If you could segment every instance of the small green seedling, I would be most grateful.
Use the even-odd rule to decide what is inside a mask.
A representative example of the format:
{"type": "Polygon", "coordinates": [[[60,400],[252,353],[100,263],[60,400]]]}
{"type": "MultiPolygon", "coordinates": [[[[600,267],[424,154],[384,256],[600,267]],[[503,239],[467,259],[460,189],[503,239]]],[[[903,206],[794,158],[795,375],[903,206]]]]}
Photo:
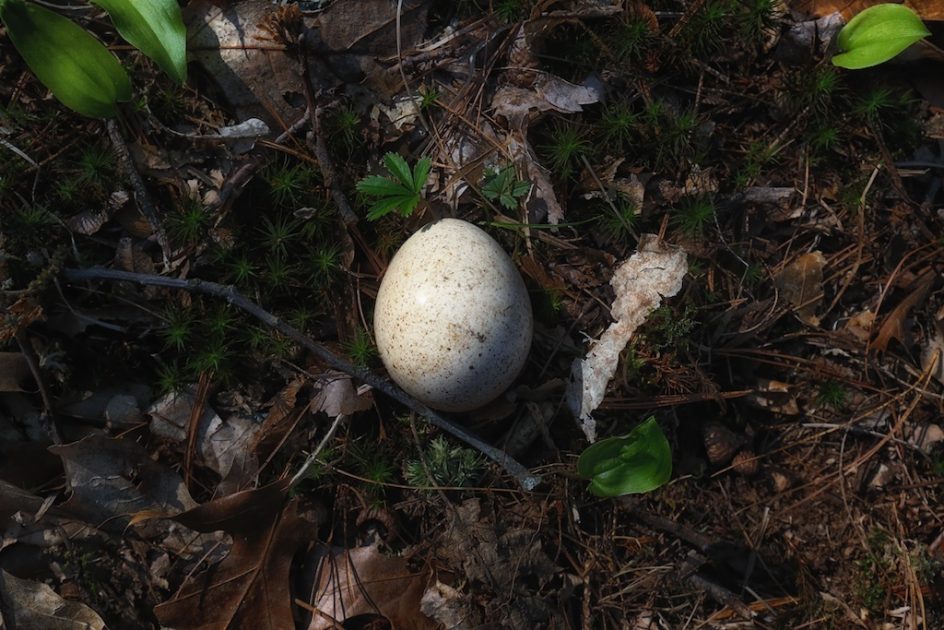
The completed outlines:
{"type": "Polygon", "coordinates": [[[910,8],[897,4],[879,4],[864,10],[856,15],[841,30],[837,39],[837,44],[842,53],[832,58],[832,64],[847,69],[860,69],[878,65],[895,57],[907,48],[930,34],[919,16],[910,8]]]}
{"type": "Polygon", "coordinates": [[[376,220],[396,210],[403,216],[410,216],[421,200],[421,193],[430,172],[431,162],[430,158],[421,158],[411,170],[403,157],[392,152],[384,155],[384,164],[391,177],[375,175],[363,178],[356,186],[357,191],[368,196],[377,198],[366,215],[369,220],[376,220]]]}
{"type": "Polygon", "coordinates": [[[486,173],[481,192],[489,201],[496,201],[509,210],[514,210],[518,205],[518,200],[529,192],[531,186],[529,182],[517,180],[514,166],[510,165],[500,169],[491,170],[486,173]]]}
{"type": "MultiPolygon", "coordinates": [[[[117,102],[131,100],[132,90],[128,74],[117,59],[98,39],[69,19],[40,5],[22,0],[0,0],[0,19],[15,47],[40,81],[66,106],[83,115],[104,118],[117,116],[117,102]]],[[[176,82],[181,83],[186,79],[186,30],[177,0],[151,0],[144,2],[129,0],[92,0],[108,13],[123,38],[154,61],[176,82]]]]}
{"type": "Polygon", "coordinates": [[[590,480],[590,492],[596,496],[611,497],[649,492],[665,484],[671,478],[672,464],[671,450],[666,438],[654,417],[650,417],[625,436],[608,438],[596,443],[585,449],[578,459],[577,468],[579,476],[590,480]]]}

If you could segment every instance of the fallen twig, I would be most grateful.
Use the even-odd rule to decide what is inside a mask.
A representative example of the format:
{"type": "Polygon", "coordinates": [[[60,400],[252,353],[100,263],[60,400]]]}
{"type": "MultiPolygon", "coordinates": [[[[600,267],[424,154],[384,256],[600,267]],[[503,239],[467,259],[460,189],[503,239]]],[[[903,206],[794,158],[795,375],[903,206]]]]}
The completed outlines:
{"type": "Polygon", "coordinates": [[[331,368],[349,375],[394,399],[424,417],[432,424],[475,448],[500,465],[526,490],[533,490],[541,481],[540,476],[531,474],[525,467],[505,452],[484,442],[461,426],[445,418],[410,396],[391,382],[381,378],[368,370],[356,366],[335,355],[322,346],[299,331],[237,292],[234,287],[197,279],[186,280],[148,274],[142,274],[95,267],[86,269],[67,269],[62,272],[66,279],[73,282],[91,280],[125,281],[148,286],[160,286],[220,297],[283,334],[311,352],[331,368]]]}
{"type": "Polygon", "coordinates": [[[153,203],[142,178],[135,167],[131,154],[117,124],[114,120],[108,120],[107,127],[109,137],[116,152],[120,166],[130,181],[138,207],[154,231],[157,241],[161,248],[163,263],[166,269],[170,265],[169,260],[170,248],[165,230],[158,217],[153,203]]]}

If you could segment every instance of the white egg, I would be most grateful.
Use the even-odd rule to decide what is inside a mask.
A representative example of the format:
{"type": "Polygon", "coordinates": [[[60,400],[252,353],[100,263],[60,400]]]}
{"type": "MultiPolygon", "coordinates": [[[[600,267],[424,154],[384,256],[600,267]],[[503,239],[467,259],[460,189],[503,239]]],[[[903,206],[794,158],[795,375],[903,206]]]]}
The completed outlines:
{"type": "Polygon", "coordinates": [[[422,228],[405,242],[389,265],[378,292],[374,315],[375,338],[383,362],[393,380],[408,393],[433,408],[445,411],[467,411],[481,407],[501,395],[512,383],[523,367],[530,349],[533,326],[531,305],[523,280],[509,257],[497,242],[481,229],[467,222],[454,219],[443,219],[422,228]]]}

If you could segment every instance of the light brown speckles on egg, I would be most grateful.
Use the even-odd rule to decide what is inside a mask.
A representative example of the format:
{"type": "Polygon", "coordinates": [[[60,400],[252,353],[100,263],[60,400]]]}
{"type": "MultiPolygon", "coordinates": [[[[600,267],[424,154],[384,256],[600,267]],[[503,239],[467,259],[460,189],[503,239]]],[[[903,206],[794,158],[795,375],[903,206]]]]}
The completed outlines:
{"type": "Polygon", "coordinates": [[[375,334],[380,354],[392,378],[405,390],[431,407],[447,411],[467,411],[488,403],[509,387],[523,366],[530,348],[532,333],[532,316],[530,303],[524,283],[509,257],[493,239],[474,225],[454,219],[444,219],[423,228],[406,241],[391,262],[378,293],[374,317],[375,334]]]}

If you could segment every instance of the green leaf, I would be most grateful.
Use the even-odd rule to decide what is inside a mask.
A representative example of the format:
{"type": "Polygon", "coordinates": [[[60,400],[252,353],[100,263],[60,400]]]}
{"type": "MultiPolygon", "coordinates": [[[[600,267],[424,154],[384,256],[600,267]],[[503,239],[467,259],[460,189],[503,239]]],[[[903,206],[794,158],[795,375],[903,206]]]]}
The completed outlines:
{"type": "Polygon", "coordinates": [[[672,462],[671,449],[655,418],[650,417],[627,435],[605,439],[590,446],[578,457],[577,470],[580,476],[591,480],[590,489],[594,495],[609,497],[648,492],[666,483],[671,478],[672,462]]]}
{"type": "Polygon", "coordinates": [[[380,199],[369,209],[367,216],[368,220],[376,220],[388,214],[399,207],[402,211],[403,206],[408,205],[412,200],[414,208],[416,201],[413,196],[393,196],[380,199]]]}
{"type": "Polygon", "coordinates": [[[418,195],[421,193],[422,189],[426,182],[431,168],[431,159],[424,157],[419,160],[414,167],[412,176],[413,184],[412,190],[418,195]]]}
{"type": "Polygon", "coordinates": [[[178,83],[184,83],[187,74],[186,57],[186,30],[177,0],[90,0],[107,11],[122,37],[150,58],[173,79],[178,83]]]}
{"type": "Polygon", "coordinates": [[[413,190],[414,186],[413,178],[409,166],[403,157],[397,153],[389,152],[384,157],[384,164],[389,173],[397,180],[410,190],[413,190]]]}
{"type": "Polygon", "coordinates": [[[919,16],[912,10],[902,5],[894,4],[879,4],[864,10],[851,19],[847,25],[841,30],[837,38],[837,45],[844,53],[834,56],[831,62],[837,66],[849,69],[859,69],[878,65],[894,57],[913,44],[930,34],[919,16]]]}
{"type": "Polygon", "coordinates": [[[412,190],[405,187],[401,184],[386,177],[374,175],[366,177],[358,182],[356,186],[356,190],[361,193],[371,196],[385,196],[407,194],[412,194],[412,190]]]}
{"type": "Polygon", "coordinates": [[[20,54],[37,77],[63,104],[81,114],[92,117],[114,117],[117,113],[116,102],[130,100],[132,93],[129,77],[118,61],[101,42],[70,20],[41,6],[19,0],[3,0],[0,4],[0,20],[5,24],[11,40],[20,54]]]}

